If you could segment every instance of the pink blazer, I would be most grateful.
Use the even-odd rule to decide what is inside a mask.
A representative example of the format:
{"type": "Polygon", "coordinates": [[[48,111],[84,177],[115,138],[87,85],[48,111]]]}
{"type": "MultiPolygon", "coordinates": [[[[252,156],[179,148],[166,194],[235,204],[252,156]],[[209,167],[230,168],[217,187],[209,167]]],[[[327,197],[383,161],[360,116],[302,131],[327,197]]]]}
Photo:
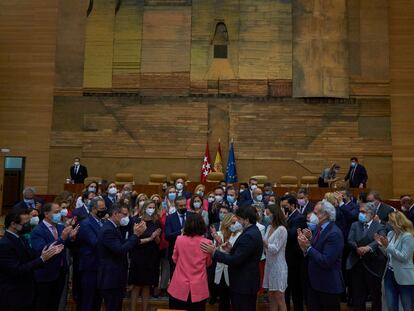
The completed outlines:
{"type": "Polygon", "coordinates": [[[207,273],[206,268],[211,265],[212,261],[211,256],[203,252],[200,248],[200,243],[202,242],[211,243],[211,241],[200,236],[193,237],[183,236],[179,236],[176,241],[172,258],[176,265],[174,273],[168,289],[168,293],[175,298],[182,301],[187,301],[190,291],[191,293],[191,302],[198,302],[207,299],[209,296],[207,273]]]}

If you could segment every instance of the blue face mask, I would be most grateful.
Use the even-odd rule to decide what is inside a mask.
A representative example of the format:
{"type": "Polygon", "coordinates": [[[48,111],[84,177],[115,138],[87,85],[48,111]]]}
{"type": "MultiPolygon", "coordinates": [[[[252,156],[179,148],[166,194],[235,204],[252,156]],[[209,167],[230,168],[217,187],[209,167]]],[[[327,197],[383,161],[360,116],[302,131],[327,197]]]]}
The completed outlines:
{"type": "Polygon", "coordinates": [[[58,224],[61,220],[62,217],[60,211],[59,213],[53,214],[52,217],[52,222],[56,224],[58,224]]]}
{"type": "Polygon", "coordinates": [[[168,198],[170,201],[174,201],[176,198],[176,193],[172,192],[173,193],[168,193],[168,198]]]}
{"type": "Polygon", "coordinates": [[[27,204],[34,204],[34,199],[24,199],[24,202],[27,204]]]}
{"type": "Polygon", "coordinates": [[[315,231],[317,227],[317,224],[308,222],[307,224],[308,228],[312,231],[315,231]]]}
{"type": "Polygon", "coordinates": [[[352,168],[356,167],[356,162],[351,162],[351,166],[352,168]]]}
{"type": "Polygon", "coordinates": [[[264,219],[265,223],[269,224],[271,223],[273,219],[272,215],[264,215],[264,219]]]}
{"type": "Polygon", "coordinates": [[[227,202],[231,204],[233,204],[235,201],[235,197],[230,195],[227,195],[227,202]]]}
{"type": "Polygon", "coordinates": [[[219,220],[222,221],[223,221],[225,214],[221,212],[219,214],[219,220]]]}
{"type": "Polygon", "coordinates": [[[358,218],[358,220],[362,223],[366,223],[367,221],[367,219],[366,214],[360,212],[358,218]]]}
{"type": "Polygon", "coordinates": [[[91,192],[96,193],[96,188],[94,187],[88,187],[88,192],[91,192]]]}
{"type": "Polygon", "coordinates": [[[261,195],[257,195],[256,197],[256,201],[261,202],[263,198],[263,196],[261,195]]]}

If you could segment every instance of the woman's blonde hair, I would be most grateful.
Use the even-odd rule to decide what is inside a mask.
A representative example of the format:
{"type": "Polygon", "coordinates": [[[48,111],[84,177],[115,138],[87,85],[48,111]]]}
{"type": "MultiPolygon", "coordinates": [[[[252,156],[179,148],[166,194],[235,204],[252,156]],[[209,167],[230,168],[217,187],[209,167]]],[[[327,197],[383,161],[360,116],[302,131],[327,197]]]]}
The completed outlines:
{"type": "Polygon", "coordinates": [[[335,206],[339,203],[335,195],[331,192],[327,192],[326,194],[325,192],[324,199],[326,200],[330,203],[335,206]]]}
{"type": "Polygon", "coordinates": [[[205,189],[203,191],[205,195],[205,190],[206,190],[205,186],[202,184],[198,184],[195,188],[194,193],[197,193],[200,189],[201,188],[205,189]]]}
{"type": "Polygon", "coordinates": [[[414,235],[414,228],[412,223],[403,213],[399,211],[396,211],[389,214],[389,221],[399,232],[403,233],[408,232],[414,235]]]}
{"type": "Polygon", "coordinates": [[[232,234],[232,233],[229,228],[232,224],[232,220],[234,216],[234,214],[232,213],[228,213],[226,214],[225,214],[222,222],[221,223],[220,229],[223,234],[224,242],[228,241],[228,240],[232,234]]]}

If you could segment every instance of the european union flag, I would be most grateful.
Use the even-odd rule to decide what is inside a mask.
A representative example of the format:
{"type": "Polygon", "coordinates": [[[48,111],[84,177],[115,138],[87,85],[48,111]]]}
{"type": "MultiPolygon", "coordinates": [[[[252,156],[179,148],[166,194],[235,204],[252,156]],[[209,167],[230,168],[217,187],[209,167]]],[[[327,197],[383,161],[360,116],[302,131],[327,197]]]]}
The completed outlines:
{"type": "Polygon", "coordinates": [[[237,175],[236,164],[235,159],[233,142],[231,142],[228,159],[226,172],[226,176],[225,180],[227,183],[231,183],[239,181],[238,180],[237,175]]]}

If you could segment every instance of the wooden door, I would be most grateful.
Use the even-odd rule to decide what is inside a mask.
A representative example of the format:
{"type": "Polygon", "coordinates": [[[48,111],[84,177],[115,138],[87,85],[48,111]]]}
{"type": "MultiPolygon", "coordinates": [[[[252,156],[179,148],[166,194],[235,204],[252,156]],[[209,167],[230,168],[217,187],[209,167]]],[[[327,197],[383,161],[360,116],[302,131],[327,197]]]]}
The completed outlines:
{"type": "Polygon", "coordinates": [[[4,157],[0,152],[0,215],[2,215],[3,199],[4,180],[4,157]]]}

